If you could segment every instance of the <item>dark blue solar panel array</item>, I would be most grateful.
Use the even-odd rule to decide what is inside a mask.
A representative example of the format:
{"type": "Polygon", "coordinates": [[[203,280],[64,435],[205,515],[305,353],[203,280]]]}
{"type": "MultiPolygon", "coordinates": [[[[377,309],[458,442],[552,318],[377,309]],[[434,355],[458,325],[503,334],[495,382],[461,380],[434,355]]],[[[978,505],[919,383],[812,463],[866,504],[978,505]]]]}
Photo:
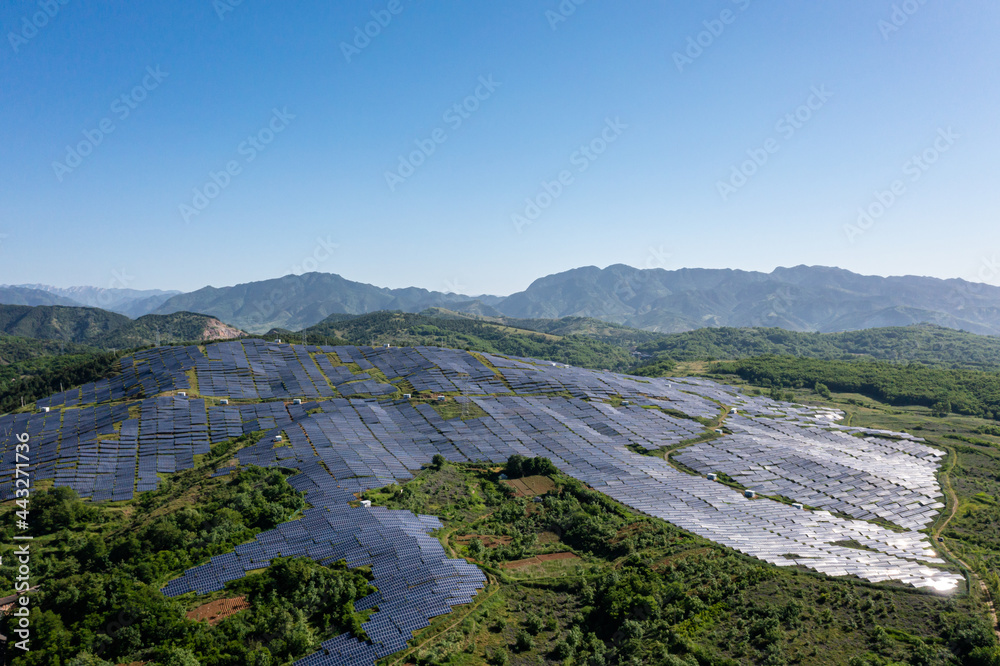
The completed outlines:
{"type": "Polygon", "coordinates": [[[103,500],[132,495],[130,480],[134,480],[136,456],[134,439],[119,441],[114,424],[124,421],[128,415],[128,405],[118,404],[43,413],[9,415],[0,417],[0,458],[4,463],[0,470],[0,497],[7,499],[13,496],[13,480],[16,438],[17,433],[28,433],[30,437],[32,483],[45,479],[54,479],[56,485],[72,487],[85,497],[103,500]]]}
{"type": "MultiPolygon", "coordinates": [[[[771,502],[750,502],[721,485],[677,472],[664,461],[631,453],[630,444],[652,449],[677,443],[703,432],[701,424],[642,406],[662,406],[693,416],[717,416],[720,404],[736,404],[762,418],[783,419],[781,432],[805,439],[816,420],[808,414],[758,398],[750,399],[709,381],[648,379],[582,370],[554,363],[484,354],[487,365],[470,353],[433,348],[299,347],[249,340],[210,344],[205,355],[196,347],[157,348],[122,361],[123,376],[38,401],[54,412],[0,417],[0,451],[7,470],[13,467],[14,432],[30,432],[37,478],[52,478],[96,500],[119,500],[156,487],[160,475],[191,467],[194,456],[208,451],[210,444],[260,430],[266,436],[236,454],[240,465],[280,466],[299,470],[288,482],[306,494],[311,507],[300,520],[286,523],[168,583],[165,593],[210,592],[281,555],[305,555],[325,563],[345,559],[351,566],[371,565],[377,593],[359,603],[359,608],[379,607],[365,626],[372,643],[361,643],[347,634],[324,642],[323,650],[300,661],[305,664],[369,664],[404,647],[412,632],[457,605],[468,602],[485,581],[482,572],[462,560],[451,560],[429,532],[440,526],[435,518],[379,508],[351,508],[346,505],[361,491],[407,480],[438,453],[453,461],[504,461],[511,454],[548,457],[563,471],[632,506],[770,561],[772,550],[822,531],[861,540],[905,580],[933,580],[938,575],[907,558],[919,558],[923,535],[909,536],[903,557],[898,534],[853,533],[854,525],[833,517],[801,526],[808,514],[771,502]],[[396,384],[404,379],[420,392],[451,393],[459,402],[470,398],[487,416],[467,420],[442,418],[431,405],[399,400],[396,384]],[[249,404],[206,404],[206,399],[159,394],[189,389],[189,370],[195,370],[198,395],[214,398],[268,400],[249,404]],[[628,399],[631,406],[613,407],[608,398],[628,399]],[[129,405],[98,402],[144,398],[129,405]]],[[[852,550],[823,544],[824,567],[835,571],[852,550]]],[[[0,494],[8,498],[13,492],[11,475],[0,476],[0,494]]]]}

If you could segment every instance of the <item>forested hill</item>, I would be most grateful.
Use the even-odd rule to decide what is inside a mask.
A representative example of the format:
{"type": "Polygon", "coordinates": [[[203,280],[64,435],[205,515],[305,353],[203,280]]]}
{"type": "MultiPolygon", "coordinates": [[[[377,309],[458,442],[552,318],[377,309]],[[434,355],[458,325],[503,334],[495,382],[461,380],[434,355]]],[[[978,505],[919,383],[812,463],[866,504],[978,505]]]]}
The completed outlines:
{"type": "MultiPolygon", "coordinates": [[[[359,345],[425,345],[467,349],[557,361],[581,367],[625,371],[635,365],[631,350],[634,345],[622,343],[621,336],[627,338],[630,332],[645,339],[656,334],[611,326],[606,336],[602,331],[593,330],[585,332],[567,324],[548,322],[548,328],[569,333],[561,335],[517,327],[506,323],[450,316],[434,316],[396,312],[379,312],[361,316],[335,315],[305,331],[308,340],[319,343],[325,339],[340,340],[359,345]]],[[[276,335],[281,335],[281,331],[271,331],[276,335]]]]}
{"type": "Polygon", "coordinates": [[[102,349],[127,349],[151,344],[236,337],[242,333],[210,316],[185,312],[168,315],[149,315],[133,320],[123,315],[96,308],[85,307],[0,305],[0,334],[39,340],[48,340],[80,344],[102,349]]]}
{"type": "Polygon", "coordinates": [[[666,336],[637,346],[638,351],[645,355],[679,361],[736,359],[765,355],[772,355],[841,360],[866,359],[900,362],[918,362],[933,366],[990,370],[1000,369],[1000,337],[979,335],[925,324],[902,327],[880,328],[838,333],[803,333],[774,328],[708,328],[666,336]]]}

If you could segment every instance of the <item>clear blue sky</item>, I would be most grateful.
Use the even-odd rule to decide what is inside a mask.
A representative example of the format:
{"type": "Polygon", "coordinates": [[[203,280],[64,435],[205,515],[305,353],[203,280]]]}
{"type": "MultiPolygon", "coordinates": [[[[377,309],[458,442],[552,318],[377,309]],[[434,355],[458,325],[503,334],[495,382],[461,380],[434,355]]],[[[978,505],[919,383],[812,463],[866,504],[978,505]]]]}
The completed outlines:
{"type": "Polygon", "coordinates": [[[564,1],[565,17],[557,0],[300,2],[210,0],[176,3],[52,0],[46,17],[43,4],[13,0],[0,9],[4,35],[0,48],[0,282],[192,290],[208,284],[222,286],[313,269],[383,286],[504,294],[522,289],[537,277],[583,265],[623,263],[641,267],[729,267],[769,271],[778,265],[833,264],[862,273],[955,277],[999,283],[1000,225],[998,110],[1000,106],[1000,5],[993,0],[895,2],[888,0],[654,2],[564,1]],[[435,148],[411,173],[399,160],[419,148],[435,148]],[[858,225],[859,207],[877,214],[858,225]],[[744,182],[732,169],[753,173],[744,182]]]}

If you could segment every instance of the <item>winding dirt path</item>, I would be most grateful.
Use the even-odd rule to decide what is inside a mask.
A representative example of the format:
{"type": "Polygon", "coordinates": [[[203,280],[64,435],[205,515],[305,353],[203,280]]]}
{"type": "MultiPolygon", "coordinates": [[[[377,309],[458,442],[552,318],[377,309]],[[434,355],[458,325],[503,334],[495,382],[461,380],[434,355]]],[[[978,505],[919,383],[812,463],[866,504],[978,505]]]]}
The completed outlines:
{"type": "MultiPolygon", "coordinates": [[[[998,640],[1000,640],[1000,629],[993,599],[986,584],[973,570],[968,564],[949,549],[944,541],[937,542],[953,559],[961,564],[968,572],[970,579],[974,579],[979,585],[984,595],[991,619],[993,628],[998,640]]],[[[958,498],[951,484],[950,475],[957,459],[957,453],[949,447],[945,447],[949,453],[949,464],[948,469],[942,471],[942,477],[945,482],[945,489],[951,501],[951,509],[948,516],[934,531],[933,535],[936,541],[948,524],[956,515],[959,504],[958,498]]]]}

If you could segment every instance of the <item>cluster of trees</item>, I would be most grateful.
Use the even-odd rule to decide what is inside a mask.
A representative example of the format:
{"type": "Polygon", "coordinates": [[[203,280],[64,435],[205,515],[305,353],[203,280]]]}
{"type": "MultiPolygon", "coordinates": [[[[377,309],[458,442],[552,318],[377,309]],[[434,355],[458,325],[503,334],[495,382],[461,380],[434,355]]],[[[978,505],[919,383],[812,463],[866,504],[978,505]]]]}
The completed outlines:
{"type": "Polygon", "coordinates": [[[711,372],[737,375],[753,384],[768,387],[809,387],[862,394],[891,404],[902,405],[923,405],[943,414],[950,412],[1000,420],[1000,374],[970,370],[932,368],[914,363],[904,365],[878,361],[836,361],[780,356],[762,356],[715,364],[711,372]]]}
{"type": "MultiPolygon", "coordinates": [[[[491,509],[490,516],[471,526],[476,532],[511,538],[509,543],[486,549],[480,540],[474,538],[469,545],[470,556],[485,562],[504,562],[530,557],[542,532],[554,532],[562,542],[579,551],[613,559],[634,553],[645,548],[660,547],[675,549],[690,546],[690,537],[671,525],[631,514],[605,495],[586,488],[576,480],[558,476],[559,492],[548,492],[529,514],[525,498],[514,496],[504,484],[497,485],[483,479],[480,485],[486,505],[491,509]]],[[[544,461],[534,463],[539,470],[552,464],[546,457],[520,461],[544,461]]]]}
{"type": "Polygon", "coordinates": [[[0,413],[9,413],[21,407],[22,403],[29,405],[38,400],[79,385],[114,376],[120,372],[118,356],[113,353],[94,352],[57,355],[41,355],[7,365],[0,365],[0,413]]]}
{"type": "Polygon", "coordinates": [[[547,476],[560,473],[551,460],[545,457],[526,457],[518,454],[514,454],[509,457],[504,469],[508,478],[513,479],[529,476],[540,475],[547,476]]]}
{"type": "MultiPolygon", "coordinates": [[[[224,482],[202,489],[198,506],[186,505],[165,514],[163,507],[172,504],[176,494],[170,486],[139,498],[127,520],[117,509],[85,503],[69,488],[58,488],[31,496],[31,525],[35,536],[32,569],[42,589],[35,595],[31,621],[34,633],[31,652],[16,657],[12,664],[107,664],[151,660],[164,664],[263,665],[286,663],[314,651],[321,641],[344,630],[360,633],[363,619],[353,611],[353,602],[373,592],[365,572],[348,570],[342,563],[328,568],[307,559],[277,561],[266,571],[229,584],[230,596],[245,595],[251,610],[227,618],[213,628],[186,618],[183,603],[163,596],[159,589],[168,580],[213,555],[223,553],[286,520],[306,505],[300,493],[292,488],[281,471],[247,467],[224,482]]],[[[0,588],[11,588],[14,571],[12,565],[0,568],[0,588]]],[[[11,635],[10,619],[0,623],[0,633],[11,635]]],[[[2,518],[5,525],[13,523],[11,515],[2,518]]]]}

